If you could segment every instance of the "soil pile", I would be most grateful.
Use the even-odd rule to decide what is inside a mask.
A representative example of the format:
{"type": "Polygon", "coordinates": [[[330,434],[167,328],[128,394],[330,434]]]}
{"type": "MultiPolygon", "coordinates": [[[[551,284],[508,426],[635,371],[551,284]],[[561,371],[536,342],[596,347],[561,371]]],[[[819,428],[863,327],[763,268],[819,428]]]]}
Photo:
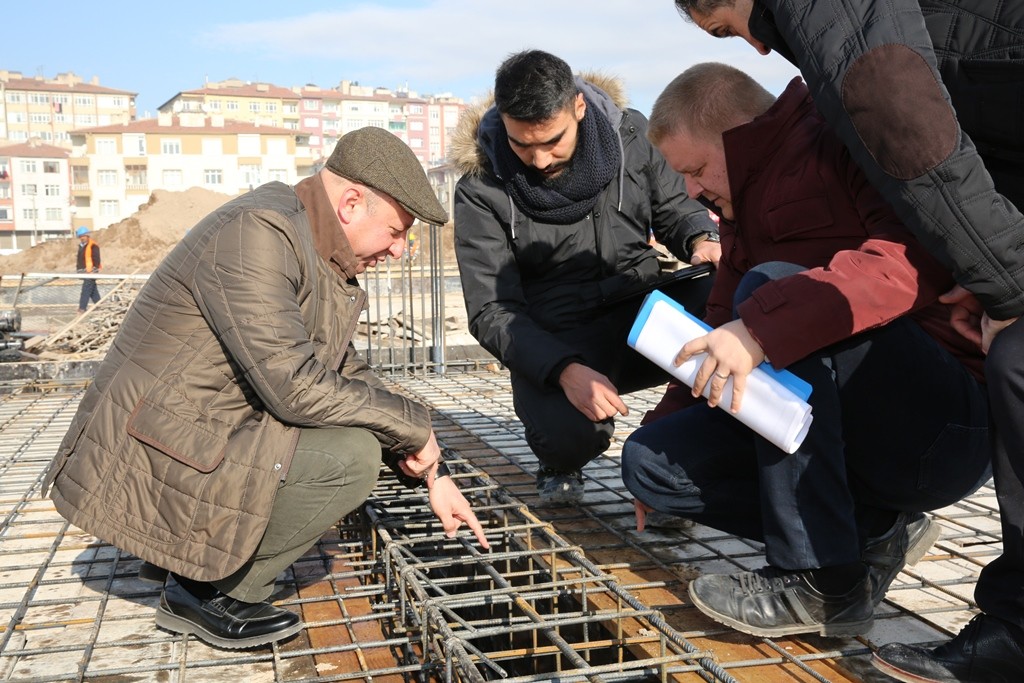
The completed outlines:
{"type": "MultiPolygon", "coordinates": [[[[195,187],[181,192],[155,190],[146,204],[141,205],[136,213],[124,220],[107,228],[94,231],[93,237],[100,247],[103,267],[102,272],[108,274],[150,273],[189,229],[209,213],[230,200],[232,196],[195,187]]],[[[52,240],[10,256],[0,256],[0,275],[12,275],[27,272],[74,273],[78,242],[76,238],[64,240],[52,240]]]]}

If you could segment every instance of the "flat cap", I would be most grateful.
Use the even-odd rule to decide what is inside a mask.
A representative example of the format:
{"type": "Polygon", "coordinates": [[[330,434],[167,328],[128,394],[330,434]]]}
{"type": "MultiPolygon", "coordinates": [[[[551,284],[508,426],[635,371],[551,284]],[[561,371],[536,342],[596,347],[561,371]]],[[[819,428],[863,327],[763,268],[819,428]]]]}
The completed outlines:
{"type": "Polygon", "coordinates": [[[395,135],[381,128],[370,126],[351,131],[340,138],[326,163],[327,169],[340,176],[375,189],[391,197],[416,218],[426,223],[444,225],[448,220],[447,214],[430,186],[423,168],[411,149],[395,135]]]}

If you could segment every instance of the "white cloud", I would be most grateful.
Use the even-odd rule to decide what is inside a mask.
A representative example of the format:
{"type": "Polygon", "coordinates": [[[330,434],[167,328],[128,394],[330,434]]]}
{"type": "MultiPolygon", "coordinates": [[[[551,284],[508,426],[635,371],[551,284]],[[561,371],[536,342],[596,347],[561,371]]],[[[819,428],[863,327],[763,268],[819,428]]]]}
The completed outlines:
{"type": "Polygon", "coordinates": [[[344,78],[391,88],[405,84],[421,93],[451,92],[466,99],[485,94],[491,85],[495,68],[508,54],[527,48],[545,49],[567,60],[575,70],[594,69],[623,78],[633,105],[647,112],[661,88],[683,69],[702,61],[722,61],[744,69],[773,92],[779,92],[797,70],[778,56],[762,57],[741,39],[721,40],[711,38],[678,15],[671,0],[560,2],[556,0],[518,0],[515,4],[480,0],[433,0],[410,7],[364,2],[353,7],[281,18],[221,25],[203,34],[205,47],[245,54],[264,62],[303,63],[297,73],[314,73],[327,88],[344,78]]]}

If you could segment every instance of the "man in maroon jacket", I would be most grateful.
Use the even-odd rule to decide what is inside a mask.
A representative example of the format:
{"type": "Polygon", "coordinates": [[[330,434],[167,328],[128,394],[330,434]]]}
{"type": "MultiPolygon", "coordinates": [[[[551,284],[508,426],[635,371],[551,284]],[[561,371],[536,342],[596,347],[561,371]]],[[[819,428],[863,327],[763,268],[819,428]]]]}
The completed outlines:
{"type": "Polygon", "coordinates": [[[623,447],[623,481],[639,501],[659,511],[683,516],[725,531],[764,542],[768,566],[751,572],[702,576],[689,584],[693,603],[710,617],[744,632],[770,637],[811,632],[827,636],[862,634],[872,627],[874,607],[905,563],[919,560],[938,534],[922,511],[953,504],[988,479],[987,400],[981,377],[981,348],[957,335],[939,296],[953,285],[950,275],[907,231],[818,114],[804,84],[797,77],[777,100],[746,75],[730,66],[712,63],[695,66],[675,79],[655,103],[648,135],[671,166],[686,177],[687,191],[719,206],[722,255],[704,318],[715,330],[684,345],[675,359],[679,365],[694,355],[706,354],[696,378],[693,397],[710,385],[710,399],[663,417],[632,434],[623,447]],[[738,411],[749,372],[767,358],[810,383],[813,423],[796,453],[785,453],[726,413],[738,411]],[[732,384],[732,403],[717,411],[727,381],[732,384]]]}

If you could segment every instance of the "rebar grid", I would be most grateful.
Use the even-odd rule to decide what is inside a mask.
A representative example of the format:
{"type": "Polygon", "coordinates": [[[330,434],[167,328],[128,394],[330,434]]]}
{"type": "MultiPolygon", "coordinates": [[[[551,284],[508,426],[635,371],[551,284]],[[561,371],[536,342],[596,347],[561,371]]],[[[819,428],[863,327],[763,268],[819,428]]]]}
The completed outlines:
{"type": "MultiPolygon", "coordinates": [[[[958,505],[936,512],[945,533],[925,561],[901,574],[879,612],[875,630],[861,639],[761,639],[744,636],[705,621],[685,599],[685,580],[699,572],[756,566],[763,561],[760,546],[699,527],[686,532],[636,533],[632,528],[632,507],[618,480],[617,445],[586,470],[588,493],[583,506],[569,510],[537,510],[522,505],[533,497],[533,462],[511,407],[506,374],[482,373],[397,380],[396,386],[434,406],[438,437],[473,463],[457,465],[457,477],[485,525],[494,550],[482,553],[464,529],[456,539],[445,539],[422,495],[383,481],[365,515],[336,526],[280,580],[275,597],[279,605],[302,612],[307,627],[295,638],[270,648],[228,653],[156,628],[152,621],[159,590],[137,580],[138,561],[65,523],[38,493],[42,476],[68,426],[85,384],[78,382],[5,382],[0,392],[0,680],[27,683],[70,680],[167,681],[407,681],[492,680],[502,668],[512,681],[632,680],[883,681],[866,663],[870,646],[894,640],[929,644],[956,632],[973,614],[972,581],[980,567],[1000,552],[998,516],[991,484],[958,505]]],[[[628,397],[635,414],[619,421],[622,439],[660,392],[653,391],[628,397]]]]}

